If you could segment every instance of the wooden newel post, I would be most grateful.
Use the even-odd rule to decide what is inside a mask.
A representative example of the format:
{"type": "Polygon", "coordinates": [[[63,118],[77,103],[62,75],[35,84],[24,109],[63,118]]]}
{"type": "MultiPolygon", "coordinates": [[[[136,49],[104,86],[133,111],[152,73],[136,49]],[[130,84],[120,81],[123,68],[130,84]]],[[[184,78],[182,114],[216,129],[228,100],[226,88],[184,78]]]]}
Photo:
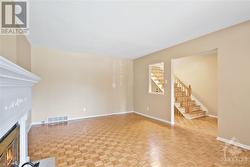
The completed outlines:
{"type": "MultiPolygon", "coordinates": [[[[191,85],[189,85],[188,88],[188,96],[191,100],[192,88],[191,90],[191,85]]],[[[187,111],[189,114],[190,110],[190,104],[188,98],[186,102],[187,107],[187,111]]]]}
{"type": "Polygon", "coordinates": [[[189,113],[189,108],[188,99],[186,97],[186,103],[185,101],[186,108],[186,112],[189,113]]]}
{"type": "Polygon", "coordinates": [[[192,91],[191,85],[189,85],[188,89],[188,93],[189,97],[191,97],[192,91]]]}

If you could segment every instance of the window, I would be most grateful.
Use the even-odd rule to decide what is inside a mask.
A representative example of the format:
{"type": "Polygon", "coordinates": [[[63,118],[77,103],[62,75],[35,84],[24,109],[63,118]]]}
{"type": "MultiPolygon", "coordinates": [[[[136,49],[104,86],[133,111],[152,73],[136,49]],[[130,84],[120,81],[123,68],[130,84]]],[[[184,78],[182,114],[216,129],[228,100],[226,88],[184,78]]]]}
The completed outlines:
{"type": "Polygon", "coordinates": [[[164,64],[162,61],[161,63],[151,64],[149,66],[149,93],[156,94],[162,94],[163,96],[164,92],[164,84],[165,86],[164,77],[164,64]]]}

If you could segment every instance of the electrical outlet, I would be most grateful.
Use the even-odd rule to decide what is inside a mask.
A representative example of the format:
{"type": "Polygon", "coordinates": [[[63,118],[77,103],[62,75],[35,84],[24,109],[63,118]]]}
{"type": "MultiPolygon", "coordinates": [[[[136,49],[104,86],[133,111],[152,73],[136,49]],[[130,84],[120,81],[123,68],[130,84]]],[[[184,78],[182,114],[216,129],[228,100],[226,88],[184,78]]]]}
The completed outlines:
{"type": "Polygon", "coordinates": [[[146,109],[148,112],[150,109],[150,107],[148,105],[146,109]]]}
{"type": "Polygon", "coordinates": [[[83,111],[86,112],[87,110],[86,106],[85,108],[84,106],[83,111]]]}

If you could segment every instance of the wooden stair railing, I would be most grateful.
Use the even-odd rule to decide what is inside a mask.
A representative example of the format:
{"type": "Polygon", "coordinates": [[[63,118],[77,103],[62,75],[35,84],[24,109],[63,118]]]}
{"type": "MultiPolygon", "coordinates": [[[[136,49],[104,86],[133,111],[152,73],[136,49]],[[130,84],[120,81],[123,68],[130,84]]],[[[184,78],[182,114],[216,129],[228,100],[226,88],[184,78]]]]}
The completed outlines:
{"type": "MultiPolygon", "coordinates": [[[[192,90],[191,85],[187,86],[178,78],[175,75],[175,84],[178,85],[176,86],[180,88],[183,93],[184,91],[184,95],[183,96],[181,96],[185,98],[182,98],[186,100],[181,100],[180,104],[182,104],[180,105],[186,109],[184,110],[188,113],[192,111],[190,110],[191,104],[191,100],[192,90]]],[[[177,96],[175,96],[176,99],[175,100],[177,101],[177,96]]]]}
{"type": "Polygon", "coordinates": [[[159,90],[163,92],[165,90],[163,89],[164,83],[164,78],[163,74],[164,74],[163,70],[159,67],[152,66],[151,69],[151,78],[155,83],[158,88],[158,91],[156,92],[159,92],[159,90]],[[156,78],[154,81],[153,77],[156,78]]]}

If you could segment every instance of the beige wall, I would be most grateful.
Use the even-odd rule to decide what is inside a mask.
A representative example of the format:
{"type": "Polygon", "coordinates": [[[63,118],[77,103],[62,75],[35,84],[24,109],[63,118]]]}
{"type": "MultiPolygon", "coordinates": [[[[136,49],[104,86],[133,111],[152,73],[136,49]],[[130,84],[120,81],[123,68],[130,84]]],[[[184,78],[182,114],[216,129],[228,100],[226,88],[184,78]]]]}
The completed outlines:
{"type": "Polygon", "coordinates": [[[208,114],[210,115],[217,116],[217,85],[218,87],[217,78],[217,53],[212,53],[214,54],[208,54],[197,56],[190,56],[182,58],[176,59],[174,59],[173,64],[173,69],[174,75],[178,77],[184,84],[193,86],[192,87],[192,94],[204,105],[205,105],[208,110],[208,114]]]}
{"type": "Polygon", "coordinates": [[[16,36],[8,36],[0,35],[0,55],[15,63],[17,62],[16,53],[16,36]]]}
{"type": "Polygon", "coordinates": [[[16,39],[16,46],[17,46],[16,50],[17,64],[30,71],[31,69],[31,46],[29,42],[25,36],[17,36],[16,39]]]}
{"type": "Polygon", "coordinates": [[[21,35],[17,36],[8,35],[10,36],[4,35],[0,35],[0,56],[2,56],[6,58],[24,68],[30,71],[31,66],[31,62],[30,57],[31,59],[30,49],[31,47],[29,42],[26,38],[26,37],[21,35]]]}
{"type": "Polygon", "coordinates": [[[250,21],[244,23],[216,32],[207,35],[160,51],[135,60],[134,63],[134,105],[136,111],[169,121],[171,117],[171,83],[170,85],[171,77],[171,59],[194,55],[206,51],[217,49],[218,57],[218,136],[228,139],[236,137],[240,143],[250,145],[250,102],[249,104],[250,96],[250,21]],[[148,65],[154,63],[161,62],[165,62],[165,76],[168,82],[166,85],[166,91],[165,95],[157,95],[149,94],[147,89],[148,81],[148,65]],[[150,109],[148,112],[145,108],[150,105],[150,109]]]}
{"type": "Polygon", "coordinates": [[[32,48],[32,72],[41,77],[41,81],[33,87],[33,101],[32,122],[39,122],[53,116],[68,116],[71,118],[83,117],[97,115],[131,111],[133,110],[133,64],[132,60],[97,57],[89,54],[84,54],[70,53],[56,50],[39,48],[32,48]],[[86,107],[87,111],[84,111],[84,107],[86,107]]]}

